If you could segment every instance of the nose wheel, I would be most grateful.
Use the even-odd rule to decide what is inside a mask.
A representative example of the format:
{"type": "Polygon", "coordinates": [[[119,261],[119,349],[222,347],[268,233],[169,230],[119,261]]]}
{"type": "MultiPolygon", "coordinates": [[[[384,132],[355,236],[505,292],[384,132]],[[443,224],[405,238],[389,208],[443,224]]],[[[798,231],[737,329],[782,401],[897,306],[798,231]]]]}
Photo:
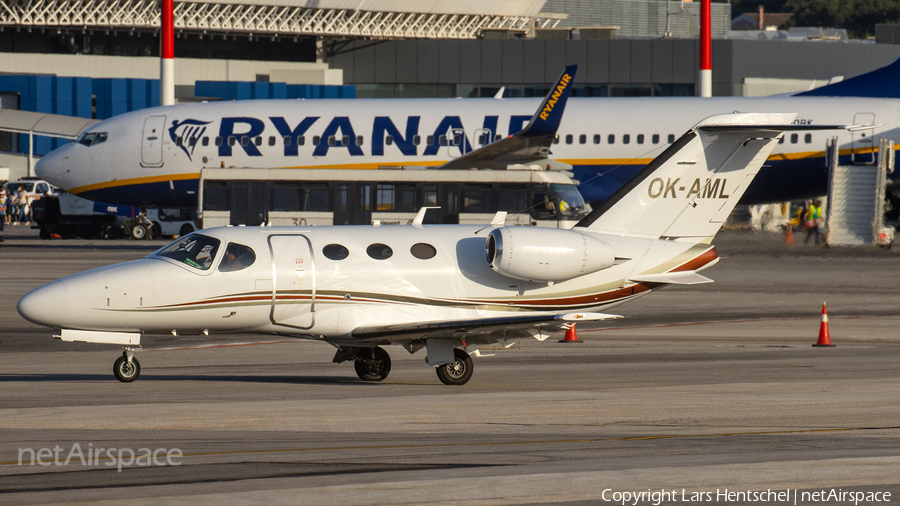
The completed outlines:
{"type": "Polygon", "coordinates": [[[391,369],[391,360],[389,355],[382,347],[375,347],[370,350],[364,350],[357,354],[354,365],[357,375],[364,381],[375,382],[385,380],[391,369]]]}
{"type": "Polygon", "coordinates": [[[121,357],[120,357],[115,361],[113,371],[116,378],[117,379],[122,382],[133,382],[139,377],[140,371],[140,363],[133,355],[133,351],[130,349],[126,349],[121,357]]]}

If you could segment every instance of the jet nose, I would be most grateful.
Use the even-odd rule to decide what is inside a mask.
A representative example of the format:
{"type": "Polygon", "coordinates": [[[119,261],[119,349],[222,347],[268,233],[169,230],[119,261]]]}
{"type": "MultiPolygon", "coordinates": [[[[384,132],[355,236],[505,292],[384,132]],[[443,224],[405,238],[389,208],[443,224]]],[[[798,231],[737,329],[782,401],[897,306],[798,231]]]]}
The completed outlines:
{"type": "Polygon", "coordinates": [[[61,328],[65,326],[66,318],[67,294],[64,282],[60,281],[55,281],[40,287],[30,292],[20,299],[17,305],[17,310],[22,317],[33,323],[48,327],[61,328]]]}
{"type": "Polygon", "coordinates": [[[41,158],[36,164],[34,170],[37,177],[46,180],[52,184],[59,186],[58,179],[68,172],[67,162],[70,157],[66,154],[68,151],[68,146],[62,146],[41,158]]]}

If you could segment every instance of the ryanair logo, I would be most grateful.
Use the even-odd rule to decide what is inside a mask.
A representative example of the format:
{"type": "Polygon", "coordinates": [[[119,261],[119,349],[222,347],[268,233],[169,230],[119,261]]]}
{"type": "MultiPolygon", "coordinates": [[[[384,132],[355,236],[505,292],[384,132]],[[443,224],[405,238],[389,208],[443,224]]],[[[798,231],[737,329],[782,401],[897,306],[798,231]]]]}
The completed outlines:
{"type": "Polygon", "coordinates": [[[205,122],[193,119],[187,119],[180,121],[172,121],[172,125],[168,131],[172,142],[177,144],[184,151],[188,158],[192,160],[192,155],[197,144],[197,140],[206,132],[206,126],[212,122],[210,120],[205,122]],[[179,144],[178,139],[181,139],[179,144]]]}
{"type": "Polygon", "coordinates": [[[539,116],[541,119],[546,121],[569,84],[571,80],[571,76],[566,72],[561,78],[556,88],[544,106],[539,116]]]}
{"type": "Polygon", "coordinates": [[[679,185],[681,178],[668,178],[665,180],[661,178],[654,178],[650,183],[648,187],[648,196],[654,199],[659,198],[679,198],[679,192],[684,192],[687,188],[687,194],[681,194],[684,198],[689,199],[693,197],[704,199],[726,199],[730,198],[730,194],[725,194],[724,191],[727,183],[727,179],[714,179],[706,178],[705,182],[701,183],[701,178],[696,178],[688,190],[686,184],[679,185]]]}

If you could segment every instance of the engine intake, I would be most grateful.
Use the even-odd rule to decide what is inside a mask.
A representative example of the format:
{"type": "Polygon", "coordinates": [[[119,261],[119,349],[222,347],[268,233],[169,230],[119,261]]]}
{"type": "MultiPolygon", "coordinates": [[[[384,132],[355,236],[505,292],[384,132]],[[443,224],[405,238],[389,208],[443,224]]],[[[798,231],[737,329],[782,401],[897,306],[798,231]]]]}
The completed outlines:
{"type": "Polygon", "coordinates": [[[486,241],[486,259],[493,269],[502,275],[521,280],[543,282],[560,282],[598,271],[614,265],[615,255],[612,245],[583,233],[571,230],[524,227],[502,227],[490,231],[486,241]]]}

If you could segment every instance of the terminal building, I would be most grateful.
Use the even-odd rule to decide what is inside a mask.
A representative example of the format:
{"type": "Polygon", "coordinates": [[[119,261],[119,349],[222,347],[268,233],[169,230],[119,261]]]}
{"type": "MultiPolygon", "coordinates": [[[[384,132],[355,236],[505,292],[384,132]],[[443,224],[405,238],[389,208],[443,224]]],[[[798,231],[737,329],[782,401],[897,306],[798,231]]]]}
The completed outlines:
{"type": "MultiPolygon", "coordinates": [[[[573,96],[693,96],[697,90],[699,54],[699,2],[654,0],[462,0],[451,2],[386,0],[212,0],[175,3],[175,68],[176,102],[268,98],[492,97],[503,87],[505,97],[542,96],[565,65],[579,64],[573,96]]],[[[92,0],[0,0],[0,58],[4,63],[0,80],[0,108],[98,119],[158,104],[159,48],[159,6],[155,0],[96,2],[92,0]]],[[[852,77],[890,63],[900,55],[900,45],[848,40],[794,40],[764,31],[732,32],[729,3],[713,2],[713,95],[762,95],[803,90],[820,85],[837,76],[852,77]]],[[[39,157],[66,140],[36,137],[30,144],[27,135],[0,122],[0,166],[9,166],[14,174],[24,175],[28,151],[39,157]]]]}

